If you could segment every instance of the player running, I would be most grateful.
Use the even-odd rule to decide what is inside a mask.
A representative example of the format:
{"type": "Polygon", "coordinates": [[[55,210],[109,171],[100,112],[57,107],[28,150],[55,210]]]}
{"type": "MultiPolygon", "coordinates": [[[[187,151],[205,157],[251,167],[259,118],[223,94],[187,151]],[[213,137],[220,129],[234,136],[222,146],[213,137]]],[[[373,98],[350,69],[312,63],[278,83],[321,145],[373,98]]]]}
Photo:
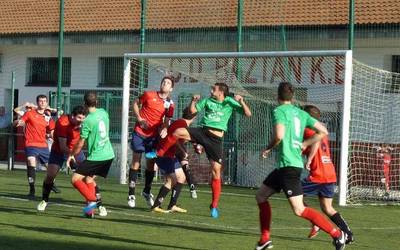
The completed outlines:
{"type": "Polygon", "coordinates": [[[115,156],[113,150],[109,137],[109,118],[108,114],[104,109],[96,108],[97,104],[97,97],[95,92],[87,92],[84,97],[85,106],[88,108],[89,113],[85,120],[83,121],[79,140],[74,147],[67,160],[67,166],[70,166],[75,157],[82,149],[82,148],[87,140],[87,144],[88,154],[87,159],[78,165],[75,172],[72,177],[72,184],[82,195],[86,200],[88,204],[83,210],[85,216],[93,218],[94,216],[94,209],[99,206],[96,201],[96,197],[94,176],[101,176],[106,178],[110,167],[115,156]]]}
{"type": "MultiPolygon", "coordinates": [[[[142,96],[134,101],[133,110],[137,120],[134,129],[131,142],[132,156],[132,164],[129,170],[129,181],[128,206],[132,208],[136,207],[135,186],[136,188],[137,177],[140,165],[142,153],[154,150],[155,144],[159,136],[165,137],[170,118],[173,116],[174,108],[174,103],[170,100],[169,96],[173,89],[174,85],[174,78],[167,76],[161,80],[160,89],[159,91],[145,91],[142,96]]],[[[153,206],[154,202],[151,192],[151,185],[155,174],[154,167],[154,160],[147,160],[147,165],[145,173],[145,186],[142,192],[142,195],[146,200],[149,207],[153,206]]]]}
{"type": "Polygon", "coordinates": [[[218,204],[221,192],[221,172],[223,161],[223,154],[222,145],[224,133],[227,131],[227,124],[233,112],[235,111],[245,115],[247,117],[251,117],[251,112],[241,95],[237,95],[233,98],[229,96],[229,87],[224,83],[216,83],[211,89],[211,97],[200,100],[200,95],[193,96],[190,106],[190,110],[192,114],[205,110],[205,114],[201,121],[201,128],[180,128],[175,131],[165,143],[161,144],[157,152],[150,152],[145,156],[152,158],[159,156],[162,157],[169,148],[176,143],[176,140],[181,139],[190,141],[202,145],[210,162],[212,171],[212,179],[211,183],[212,193],[212,201],[210,205],[210,216],[214,218],[219,218],[218,204]]]}
{"type": "MultiPolygon", "coordinates": [[[[309,172],[309,176],[302,181],[303,192],[305,196],[311,196],[315,195],[319,197],[320,206],[323,212],[347,235],[346,244],[351,244],[354,240],[354,236],[347,223],[341,215],[333,208],[332,204],[335,186],[337,180],[336,177],[335,167],[332,162],[330,152],[328,137],[326,136],[319,141],[306,148],[303,152],[307,157],[306,167],[309,172]]],[[[317,120],[320,120],[320,111],[316,106],[310,105],[305,105],[304,110],[317,120]]],[[[313,129],[305,128],[304,135],[304,140],[306,140],[313,137],[316,133],[313,129]]],[[[308,238],[312,238],[316,236],[320,230],[318,226],[313,225],[308,238]]]]}
{"type": "MultiPolygon", "coordinates": [[[[63,115],[57,120],[53,136],[54,140],[51,150],[49,159],[49,163],[46,176],[43,182],[42,201],[38,204],[37,209],[39,211],[45,211],[49,198],[50,192],[54,184],[54,180],[60,169],[63,165],[67,157],[70,153],[74,146],[80,138],[80,127],[87,114],[87,109],[82,106],[75,106],[71,114],[72,115],[63,115]]],[[[81,150],[77,155],[74,155],[75,161],[78,163],[82,162],[86,158],[81,150]]]]}
{"type": "Polygon", "coordinates": [[[259,216],[261,236],[255,249],[258,250],[272,248],[272,242],[270,238],[271,213],[271,209],[268,198],[283,189],[295,215],[308,220],[319,227],[330,235],[337,250],[344,249],[345,245],[346,234],[333,226],[324,216],[315,210],[309,207],[305,207],[303,201],[303,195],[300,177],[303,167],[303,162],[301,154],[301,149],[309,146],[318,141],[328,134],[327,129],[320,123],[304,111],[296,107],[292,103],[294,92],[292,85],[287,82],[281,82],[278,88],[278,96],[279,106],[273,110],[273,121],[274,131],[270,142],[267,147],[262,153],[262,157],[266,158],[274,147],[278,147],[278,167],[269,174],[262,184],[256,195],[256,199],[259,207],[259,216]],[[305,127],[315,128],[317,134],[303,142],[303,135],[305,127]]]}

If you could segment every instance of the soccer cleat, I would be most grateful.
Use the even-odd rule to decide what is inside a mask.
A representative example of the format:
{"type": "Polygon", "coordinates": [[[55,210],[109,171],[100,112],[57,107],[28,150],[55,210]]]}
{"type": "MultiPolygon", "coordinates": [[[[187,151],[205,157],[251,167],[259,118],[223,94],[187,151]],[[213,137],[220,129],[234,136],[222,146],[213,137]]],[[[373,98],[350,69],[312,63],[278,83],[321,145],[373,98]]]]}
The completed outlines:
{"type": "Polygon", "coordinates": [[[41,212],[45,211],[45,210],[47,206],[47,202],[43,200],[38,204],[37,209],[37,210],[41,212]]]}
{"type": "Polygon", "coordinates": [[[129,195],[128,198],[128,206],[132,208],[135,208],[136,205],[135,200],[135,195],[129,195]]]}
{"type": "Polygon", "coordinates": [[[51,189],[54,193],[61,193],[61,190],[54,184],[51,189]]]}
{"type": "Polygon", "coordinates": [[[170,209],[168,210],[171,212],[186,213],[187,213],[187,210],[179,207],[175,205],[170,209]]]}
{"type": "Polygon", "coordinates": [[[105,207],[104,206],[100,206],[98,207],[99,211],[99,216],[104,217],[105,217],[109,214],[108,213],[105,207]]]}
{"type": "Polygon", "coordinates": [[[346,246],[348,244],[352,244],[355,240],[355,239],[352,233],[350,234],[345,235],[347,236],[346,239],[346,244],[345,242],[346,246]]]}
{"type": "Polygon", "coordinates": [[[88,205],[83,208],[83,212],[86,214],[88,214],[92,212],[94,208],[95,209],[97,207],[97,203],[95,202],[89,202],[88,205]]]}
{"type": "Polygon", "coordinates": [[[347,234],[343,232],[342,231],[339,237],[334,239],[333,242],[332,242],[335,247],[336,250],[341,250],[345,248],[346,241],[347,235],[347,234]]]}
{"type": "Polygon", "coordinates": [[[190,190],[191,196],[191,198],[196,199],[198,198],[196,190],[190,190]]]}
{"type": "Polygon", "coordinates": [[[153,212],[162,213],[169,213],[169,211],[167,210],[165,210],[160,207],[156,207],[152,209],[153,212]]]}
{"type": "Polygon", "coordinates": [[[211,208],[210,213],[211,217],[214,218],[218,218],[219,216],[219,212],[217,208],[211,208]]]}
{"type": "Polygon", "coordinates": [[[146,201],[148,206],[151,207],[154,205],[154,198],[153,194],[149,193],[150,194],[143,192],[142,191],[142,196],[144,197],[146,201]]]}
{"type": "Polygon", "coordinates": [[[309,239],[316,237],[318,234],[320,230],[320,228],[318,226],[314,225],[313,225],[310,232],[308,236],[308,238],[311,238],[309,239]]]}
{"type": "Polygon", "coordinates": [[[154,151],[149,152],[145,153],[145,158],[149,159],[153,159],[157,158],[157,153],[154,151]]]}
{"type": "Polygon", "coordinates": [[[259,242],[258,242],[255,249],[256,250],[272,249],[273,248],[272,241],[269,240],[263,243],[259,242]]]}

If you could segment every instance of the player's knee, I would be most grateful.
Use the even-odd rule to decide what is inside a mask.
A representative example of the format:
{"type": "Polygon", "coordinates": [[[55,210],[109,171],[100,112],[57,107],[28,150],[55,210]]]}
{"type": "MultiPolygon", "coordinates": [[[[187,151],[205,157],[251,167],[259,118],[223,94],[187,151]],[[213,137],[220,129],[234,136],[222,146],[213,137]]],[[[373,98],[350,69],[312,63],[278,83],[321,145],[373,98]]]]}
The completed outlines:
{"type": "Polygon", "coordinates": [[[321,209],[326,215],[331,216],[335,214],[336,214],[337,211],[330,205],[329,206],[325,204],[323,205],[321,205],[321,209]]]}
{"type": "Polygon", "coordinates": [[[305,207],[304,206],[302,207],[295,207],[293,208],[293,212],[296,216],[301,217],[304,211],[305,207]]]}

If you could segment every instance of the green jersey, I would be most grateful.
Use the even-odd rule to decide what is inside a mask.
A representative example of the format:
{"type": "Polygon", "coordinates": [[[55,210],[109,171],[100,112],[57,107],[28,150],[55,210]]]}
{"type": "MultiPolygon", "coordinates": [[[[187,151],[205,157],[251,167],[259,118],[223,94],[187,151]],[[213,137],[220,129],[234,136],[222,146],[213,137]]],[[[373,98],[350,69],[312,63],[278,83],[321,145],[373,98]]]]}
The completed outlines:
{"type": "Polygon", "coordinates": [[[217,129],[225,131],[227,130],[227,124],[233,112],[236,111],[243,114],[244,112],[243,108],[240,103],[231,97],[224,97],[224,99],[221,103],[212,97],[203,99],[196,104],[196,108],[197,112],[199,112],[204,109],[205,110],[205,114],[200,123],[203,126],[217,129]]]}
{"type": "Polygon", "coordinates": [[[279,154],[279,168],[286,167],[296,167],[303,168],[303,163],[301,149],[302,144],[303,140],[303,136],[305,127],[313,128],[317,120],[313,118],[306,112],[298,108],[291,104],[283,104],[274,109],[273,114],[273,124],[275,125],[279,124],[284,125],[285,129],[284,137],[278,146],[279,154]]]}
{"type": "Polygon", "coordinates": [[[103,109],[99,108],[94,111],[95,112],[90,112],[82,124],[81,133],[80,137],[87,140],[88,151],[88,155],[87,159],[91,161],[103,161],[112,159],[115,157],[111,143],[109,139],[109,117],[107,112],[103,109]]]}

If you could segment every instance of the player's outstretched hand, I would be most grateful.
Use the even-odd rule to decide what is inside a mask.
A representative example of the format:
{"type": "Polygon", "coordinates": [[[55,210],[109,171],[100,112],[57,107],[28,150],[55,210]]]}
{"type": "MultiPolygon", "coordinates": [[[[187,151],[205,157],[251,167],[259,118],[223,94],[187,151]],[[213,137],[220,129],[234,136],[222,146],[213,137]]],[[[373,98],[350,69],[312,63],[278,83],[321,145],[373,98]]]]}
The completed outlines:
{"type": "Polygon", "coordinates": [[[261,155],[263,158],[267,158],[269,153],[270,153],[271,150],[270,149],[266,149],[264,150],[263,150],[261,155]]]}
{"type": "Polygon", "coordinates": [[[193,95],[192,100],[194,102],[196,102],[200,100],[200,95],[193,95]]]}
{"type": "Polygon", "coordinates": [[[235,95],[234,98],[237,102],[239,102],[243,101],[243,97],[240,95],[235,95]]]}

